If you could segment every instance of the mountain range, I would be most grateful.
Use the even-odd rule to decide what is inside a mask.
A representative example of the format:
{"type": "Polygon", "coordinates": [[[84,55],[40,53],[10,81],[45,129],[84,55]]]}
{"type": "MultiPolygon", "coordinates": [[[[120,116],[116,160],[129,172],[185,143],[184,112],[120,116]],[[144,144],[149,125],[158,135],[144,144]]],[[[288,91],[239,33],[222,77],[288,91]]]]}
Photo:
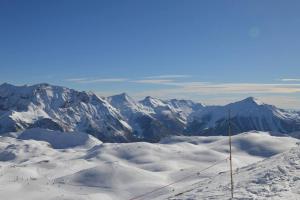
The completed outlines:
{"type": "Polygon", "coordinates": [[[75,131],[88,133],[105,142],[123,142],[140,141],[157,142],[162,138],[171,135],[226,135],[228,127],[228,115],[230,110],[230,119],[232,130],[234,134],[252,130],[267,131],[277,134],[289,134],[298,137],[297,131],[300,131],[300,112],[281,109],[274,106],[266,104],[252,97],[223,106],[208,106],[188,100],[179,100],[175,99],[167,100],[163,100],[149,96],[140,101],[136,101],[125,93],[108,97],[101,97],[91,92],[78,91],[64,87],[51,85],[43,83],[42,84],[18,86],[5,83],[0,86],[0,133],[14,132],[32,128],[41,128],[65,132],[75,131]]]}

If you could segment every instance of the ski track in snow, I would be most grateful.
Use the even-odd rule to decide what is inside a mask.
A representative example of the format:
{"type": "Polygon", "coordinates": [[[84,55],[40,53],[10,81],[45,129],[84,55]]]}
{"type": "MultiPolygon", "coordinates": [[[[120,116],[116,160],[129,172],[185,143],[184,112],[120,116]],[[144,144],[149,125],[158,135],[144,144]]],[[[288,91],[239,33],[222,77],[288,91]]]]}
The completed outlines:
{"type": "MultiPolygon", "coordinates": [[[[159,143],[152,144],[143,142],[133,143],[103,143],[91,136],[85,137],[84,141],[79,133],[62,133],[38,129],[33,129],[18,133],[13,133],[0,137],[0,193],[1,199],[20,200],[55,200],[59,199],[70,200],[128,200],[133,197],[150,191],[181,179],[192,174],[196,175],[183,181],[139,199],[147,200],[154,199],[186,200],[207,199],[228,199],[230,194],[229,185],[228,162],[225,161],[197,175],[197,172],[210,166],[214,163],[228,157],[228,138],[221,136],[199,137],[185,137],[181,136],[166,138],[159,143]],[[53,139],[53,134],[60,134],[57,140],[53,139]],[[63,146],[58,144],[62,141],[67,141],[63,146]]],[[[235,168],[235,192],[237,199],[300,199],[300,153],[296,143],[300,140],[288,137],[275,137],[263,132],[249,132],[233,136],[233,164],[235,168]]]]}
{"type": "MultiPolygon", "coordinates": [[[[235,182],[234,193],[234,199],[248,200],[253,199],[270,199],[275,200],[283,199],[300,200],[300,151],[299,147],[296,147],[287,152],[275,156],[269,159],[235,170],[234,175],[235,182]]],[[[204,180],[198,183],[190,190],[179,193],[168,199],[171,200],[178,200],[217,199],[230,199],[230,184],[228,183],[229,173],[221,173],[207,180],[204,180]]]]}

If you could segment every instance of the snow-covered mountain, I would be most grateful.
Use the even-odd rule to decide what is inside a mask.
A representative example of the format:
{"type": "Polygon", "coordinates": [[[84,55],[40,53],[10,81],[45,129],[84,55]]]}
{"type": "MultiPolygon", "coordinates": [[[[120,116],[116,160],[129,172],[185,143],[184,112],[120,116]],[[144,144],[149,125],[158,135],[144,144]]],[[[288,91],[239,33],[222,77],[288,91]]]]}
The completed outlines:
{"type": "Polygon", "coordinates": [[[186,116],[183,112],[188,112],[186,108],[189,105],[187,104],[184,106],[179,104],[175,104],[176,99],[172,101],[175,103],[171,103],[171,101],[165,101],[155,98],[149,96],[144,99],[140,101],[141,104],[147,107],[151,110],[153,114],[151,115],[154,117],[160,122],[169,130],[171,131],[173,135],[178,135],[183,133],[186,126],[187,120],[186,116]],[[172,106],[174,105],[178,106],[176,107],[172,106]]]}
{"type": "Polygon", "coordinates": [[[274,106],[263,103],[252,97],[250,97],[243,100],[223,106],[212,106],[206,107],[199,111],[192,113],[189,117],[189,125],[187,131],[193,134],[205,134],[212,135],[210,134],[219,135],[226,134],[228,127],[228,116],[230,110],[231,126],[234,133],[239,133],[251,130],[269,131],[275,133],[290,133],[300,129],[300,117],[299,113],[291,111],[280,109],[274,106]]]}
{"type": "Polygon", "coordinates": [[[175,119],[179,121],[183,124],[186,125],[188,116],[193,112],[202,110],[205,106],[200,103],[196,103],[190,100],[179,100],[175,99],[167,100],[166,101],[155,98],[149,96],[144,99],[140,101],[141,104],[151,109],[152,113],[155,113],[156,115],[160,115],[164,118],[171,119],[175,119]]]}
{"type": "Polygon", "coordinates": [[[264,104],[253,98],[248,98],[241,101],[222,106],[207,106],[188,100],[179,100],[175,99],[167,100],[163,100],[151,97],[147,97],[140,101],[136,101],[125,93],[105,98],[100,97],[91,92],[81,92],[68,88],[46,84],[40,84],[29,86],[16,86],[4,83],[0,87],[0,133],[13,132],[30,128],[44,128],[53,130],[86,132],[104,141],[114,142],[143,141],[157,142],[162,138],[169,135],[223,135],[227,134],[227,126],[228,110],[231,111],[232,130],[236,133],[252,130],[256,130],[271,131],[277,133],[290,133],[297,138],[297,134],[300,130],[300,112],[283,110],[271,105],[264,104]]]}
{"type": "Polygon", "coordinates": [[[133,132],[133,136],[138,140],[157,141],[166,136],[171,135],[178,135],[183,134],[187,123],[187,116],[193,112],[202,108],[204,106],[199,103],[195,103],[191,101],[183,100],[178,100],[174,99],[165,101],[155,98],[149,96],[144,99],[140,101],[136,101],[125,93],[122,94],[111,96],[107,98],[108,102],[119,111],[123,118],[132,128],[133,132]]]}
{"type": "Polygon", "coordinates": [[[122,118],[118,111],[113,107],[104,99],[99,97],[92,93],[80,92],[70,89],[64,87],[54,86],[47,84],[41,84],[30,86],[15,86],[8,84],[2,84],[0,87],[0,132],[2,133],[16,131],[34,127],[45,128],[53,130],[68,131],[80,131],[89,133],[105,141],[125,141],[130,139],[131,128],[122,118]]]}
{"type": "Polygon", "coordinates": [[[163,137],[168,135],[172,133],[164,126],[166,125],[156,118],[156,113],[152,108],[145,106],[139,102],[135,101],[135,100],[124,93],[112,96],[107,98],[108,102],[119,111],[125,121],[131,126],[132,130],[132,136],[137,140],[158,141],[162,137],[163,137]]]}

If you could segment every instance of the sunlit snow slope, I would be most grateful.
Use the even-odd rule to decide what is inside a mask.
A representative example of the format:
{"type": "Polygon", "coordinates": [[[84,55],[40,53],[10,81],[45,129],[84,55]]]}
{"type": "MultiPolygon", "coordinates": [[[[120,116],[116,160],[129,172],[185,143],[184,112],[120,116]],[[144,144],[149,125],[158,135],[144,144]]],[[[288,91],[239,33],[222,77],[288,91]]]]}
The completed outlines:
{"type": "MultiPolygon", "coordinates": [[[[135,143],[102,143],[91,136],[82,140],[83,136],[79,133],[63,133],[53,140],[52,135],[57,133],[48,130],[38,129],[32,129],[24,132],[7,134],[9,135],[0,137],[0,193],[1,199],[20,200],[59,200],[63,199],[74,200],[126,200],[183,178],[190,175],[194,174],[218,161],[226,159],[228,155],[228,138],[222,136],[200,137],[171,137],[155,144],[141,142],[135,143]],[[61,141],[66,145],[60,145],[61,141]]],[[[262,192],[266,197],[269,191],[276,191],[284,199],[285,195],[295,195],[295,199],[299,197],[296,191],[299,183],[299,167],[296,153],[290,158],[289,153],[279,154],[288,150],[292,147],[296,147],[297,139],[288,137],[275,137],[263,132],[248,132],[233,137],[233,152],[234,158],[233,163],[235,168],[239,168],[240,175],[236,176],[237,190],[240,196],[244,195],[250,198],[255,197],[262,192]],[[275,155],[270,160],[261,161],[275,155]],[[273,188],[270,183],[276,183],[273,188]],[[245,168],[248,164],[254,164],[245,168]],[[266,182],[267,186],[261,184],[266,182]]],[[[207,192],[202,195],[227,195],[228,179],[228,162],[224,161],[204,172],[144,197],[141,199],[167,199],[186,189],[191,189],[198,181],[201,187],[184,196],[177,196],[181,199],[197,198],[200,189],[207,192]]]]}
{"type": "Polygon", "coordinates": [[[91,92],[78,91],[64,87],[42,83],[42,84],[18,86],[5,83],[0,85],[0,134],[20,131],[32,128],[40,128],[66,132],[74,131],[87,133],[92,135],[104,142],[135,142],[139,141],[156,142],[167,136],[182,135],[197,135],[202,136],[227,134],[227,127],[228,111],[231,111],[232,134],[236,134],[253,130],[272,132],[272,134],[287,134],[299,138],[300,124],[300,112],[281,109],[274,106],[263,103],[254,98],[250,97],[240,101],[221,106],[206,106],[190,100],[179,100],[175,99],[167,100],[163,100],[155,98],[149,96],[140,101],[136,101],[125,93],[108,97],[101,97],[91,92]]]}
{"type": "MultiPolygon", "coordinates": [[[[238,169],[234,171],[234,198],[246,200],[254,199],[261,200],[268,199],[277,200],[281,199],[286,200],[300,200],[300,148],[296,147],[288,151],[257,163],[238,169]]],[[[230,186],[228,179],[230,175],[227,171],[226,173],[221,173],[209,179],[201,181],[193,186],[191,191],[179,193],[168,199],[171,200],[187,200],[210,199],[230,199],[230,186]]]]}

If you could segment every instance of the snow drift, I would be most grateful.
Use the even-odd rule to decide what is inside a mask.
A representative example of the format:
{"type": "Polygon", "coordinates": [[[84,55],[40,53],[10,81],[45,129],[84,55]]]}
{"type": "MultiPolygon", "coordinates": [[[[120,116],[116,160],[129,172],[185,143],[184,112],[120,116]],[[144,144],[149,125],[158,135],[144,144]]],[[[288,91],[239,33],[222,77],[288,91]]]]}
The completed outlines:
{"type": "MultiPolygon", "coordinates": [[[[131,143],[94,143],[94,138],[88,138],[84,144],[73,142],[63,148],[54,148],[60,140],[52,141],[51,137],[54,132],[48,130],[35,129],[19,133],[10,133],[15,137],[0,136],[0,183],[1,187],[0,196],[6,199],[17,200],[21,199],[28,200],[38,200],[42,198],[46,200],[61,199],[100,200],[125,200],[168,184],[191,174],[195,174],[200,170],[228,157],[228,138],[223,136],[197,137],[199,136],[187,137],[179,136],[167,138],[159,143],[152,144],[143,142],[131,143]],[[67,148],[75,144],[80,145],[75,148],[67,148]]],[[[235,168],[239,168],[235,176],[237,192],[237,197],[259,198],[259,194],[263,193],[263,200],[273,193],[279,195],[278,199],[296,199],[300,197],[298,192],[299,180],[299,153],[298,149],[287,152],[291,147],[296,147],[299,140],[289,137],[278,137],[262,132],[249,132],[233,136],[233,152],[234,158],[233,163],[235,168]],[[248,140],[246,147],[242,145],[248,140]]],[[[204,173],[186,180],[145,197],[147,199],[165,199],[169,198],[186,199],[218,199],[219,195],[226,198],[228,183],[228,163],[224,161],[204,173]],[[181,196],[173,197],[178,193],[190,188],[198,185],[198,188],[181,196]]],[[[63,133],[60,137],[77,141],[77,133],[63,133]]],[[[79,134],[78,138],[84,137],[79,134]]]]}

